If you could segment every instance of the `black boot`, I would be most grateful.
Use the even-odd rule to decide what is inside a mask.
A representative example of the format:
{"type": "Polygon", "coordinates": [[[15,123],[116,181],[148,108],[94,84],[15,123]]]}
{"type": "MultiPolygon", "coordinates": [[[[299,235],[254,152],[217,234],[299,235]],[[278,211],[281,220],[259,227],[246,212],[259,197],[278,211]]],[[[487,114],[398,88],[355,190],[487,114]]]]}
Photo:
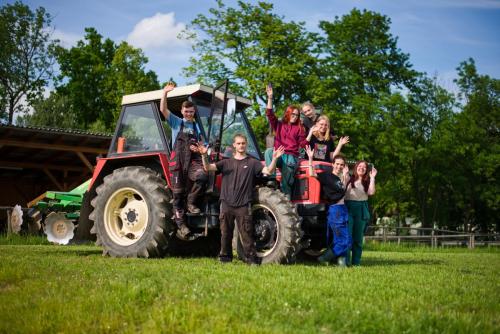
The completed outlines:
{"type": "Polygon", "coordinates": [[[330,261],[334,259],[335,257],[333,251],[332,252],[331,248],[327,248],[327,249],[322,255],[317,258],[318,262],[319,262],[324,265],[328,265],[330,261]]]}
{"type": "Polygon", "coordinates": [[[185,238],[189,235],[191,231],[189,229],[186,224],[184,220],[184,211],[180,210],[176,210],[175,212],[174,219],[177,226],[177,232],[178,236],[184,239],[185,238]]]}

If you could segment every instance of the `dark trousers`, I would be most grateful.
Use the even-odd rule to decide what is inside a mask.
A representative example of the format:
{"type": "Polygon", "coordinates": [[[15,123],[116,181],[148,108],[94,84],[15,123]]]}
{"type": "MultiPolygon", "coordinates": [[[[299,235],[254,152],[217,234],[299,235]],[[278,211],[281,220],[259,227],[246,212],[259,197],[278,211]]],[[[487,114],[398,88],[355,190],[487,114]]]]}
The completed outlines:
{"type": "Polygon", "coordinates": [[[222,200],[220,211],[221,246],[221,248],[219,256],[232,258],[232,242],[235,223],[236,222],[238,228],[240,241],[243,248],[244,254],[246,259],[251,261],[256,259],[256,251],[254,239],[254,229],[251,212],[251,204],[239,207],[233,207],[228,205],[222,200]]]}
{"type": "Polygon", "coordinates": [[[186,196],[187,198],[186,203],[195,205],[197,200],[203,192],[206,182],[208,178],[207,174],[204,170],[201,160],[192,160],[187,171],[185,172],[180,168],[172,170],[171,181],[174,202],[173,205],[175,212],[175,219],[178,225],[183,222],[184,204],[186,196]]]}

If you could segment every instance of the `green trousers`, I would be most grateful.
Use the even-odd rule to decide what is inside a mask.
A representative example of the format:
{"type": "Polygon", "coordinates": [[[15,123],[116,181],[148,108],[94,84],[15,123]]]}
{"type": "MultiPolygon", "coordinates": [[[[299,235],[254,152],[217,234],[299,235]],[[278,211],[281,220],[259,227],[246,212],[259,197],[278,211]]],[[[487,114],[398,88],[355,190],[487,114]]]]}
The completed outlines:
{"type": "MultiPolygon", "coordinates": [[[[290,154],[284,154],[279,158],[278,158],[276,167],[280,169],[281,173],[281,191],[290,198],[292,194],[293,190],[293,186],[295,181],[295,174],[297,170],[298,166],[298,158],[290,154]]],[[[265,152],[265,157],[266,165],[269,166],[272,160],[273,148],[268,148],[265,152]]],[[[270,177],[275,177],[275,173],[273,173],[270,177]]]]}
{"type": "Polygon", "coordinates": [[[367,201],[346,201],[346,206],[347,204],[349,218],[348,222],[349,232],[352,238],[352,246],[351,250],[347,252],[347,263],[354,265],[360,265],[362,252],[363,240],[365,228],[370,218],[370,215],[367,201]]]}

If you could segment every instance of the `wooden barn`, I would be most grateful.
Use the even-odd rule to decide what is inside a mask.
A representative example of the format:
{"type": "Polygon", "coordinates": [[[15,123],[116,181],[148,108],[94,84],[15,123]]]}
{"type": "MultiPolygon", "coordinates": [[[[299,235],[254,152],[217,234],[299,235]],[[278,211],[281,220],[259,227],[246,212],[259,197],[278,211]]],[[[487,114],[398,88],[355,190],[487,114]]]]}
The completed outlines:
{"type": "Polygon", "coordinates": [[[69,191],[91,177],[97,156],[107,154],[112,135],[87,132],[76,130],[39,127],[29,127],[0,124],[0,230],[4,229],[7,219],[7,210],[18,204],[25,209],[30,203],[40,197],[48,190],[69,191]]]}

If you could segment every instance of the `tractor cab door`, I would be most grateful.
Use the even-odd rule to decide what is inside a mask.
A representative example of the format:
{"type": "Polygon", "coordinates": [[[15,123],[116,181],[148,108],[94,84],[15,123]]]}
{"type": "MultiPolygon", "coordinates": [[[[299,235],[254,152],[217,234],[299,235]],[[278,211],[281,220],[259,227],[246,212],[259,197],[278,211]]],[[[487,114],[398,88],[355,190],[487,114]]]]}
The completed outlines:
{"type": "Polygon", "coordinates": [[[217,161],[222,157],[232,157],[232,148],[233,138],[235,134],[241,134],[246,136],[247,140],[247,153],[258,160],[262,160],[262,155],[258,147],[256,139],[249,122],[245,114],[245,108],[249,106],[239,102],[236,97],[228,92],[228,81],[226,80],[219,86],[214,89],[212,97],[212,104],[211,113],[208,126],[208,142],[212,150],[213,163],[217,161]]]}
{"type": "Polygon", "coordinates": [[[168,143],[165,134],[171,131],[165,128],[160,119],[156,104],[152,102],[144,103],[129,105],[125,105],[122,110],[108,154],[110,156],[159,152],[165,153],[168,149],[168,143]]]}
{"type": "Polygon", "coordinates": [[[224,122],[225,114],[227,110],[227,100],[228,80],[225,80],[222,84],[214,88],[212,93],[211,110],[208,125],[208,143],[211,148],[213,153],[215,153],[215,161],[219,161],[218,153],[220,153],[221,147],[221,142],[223,126],[224,122]]]}

